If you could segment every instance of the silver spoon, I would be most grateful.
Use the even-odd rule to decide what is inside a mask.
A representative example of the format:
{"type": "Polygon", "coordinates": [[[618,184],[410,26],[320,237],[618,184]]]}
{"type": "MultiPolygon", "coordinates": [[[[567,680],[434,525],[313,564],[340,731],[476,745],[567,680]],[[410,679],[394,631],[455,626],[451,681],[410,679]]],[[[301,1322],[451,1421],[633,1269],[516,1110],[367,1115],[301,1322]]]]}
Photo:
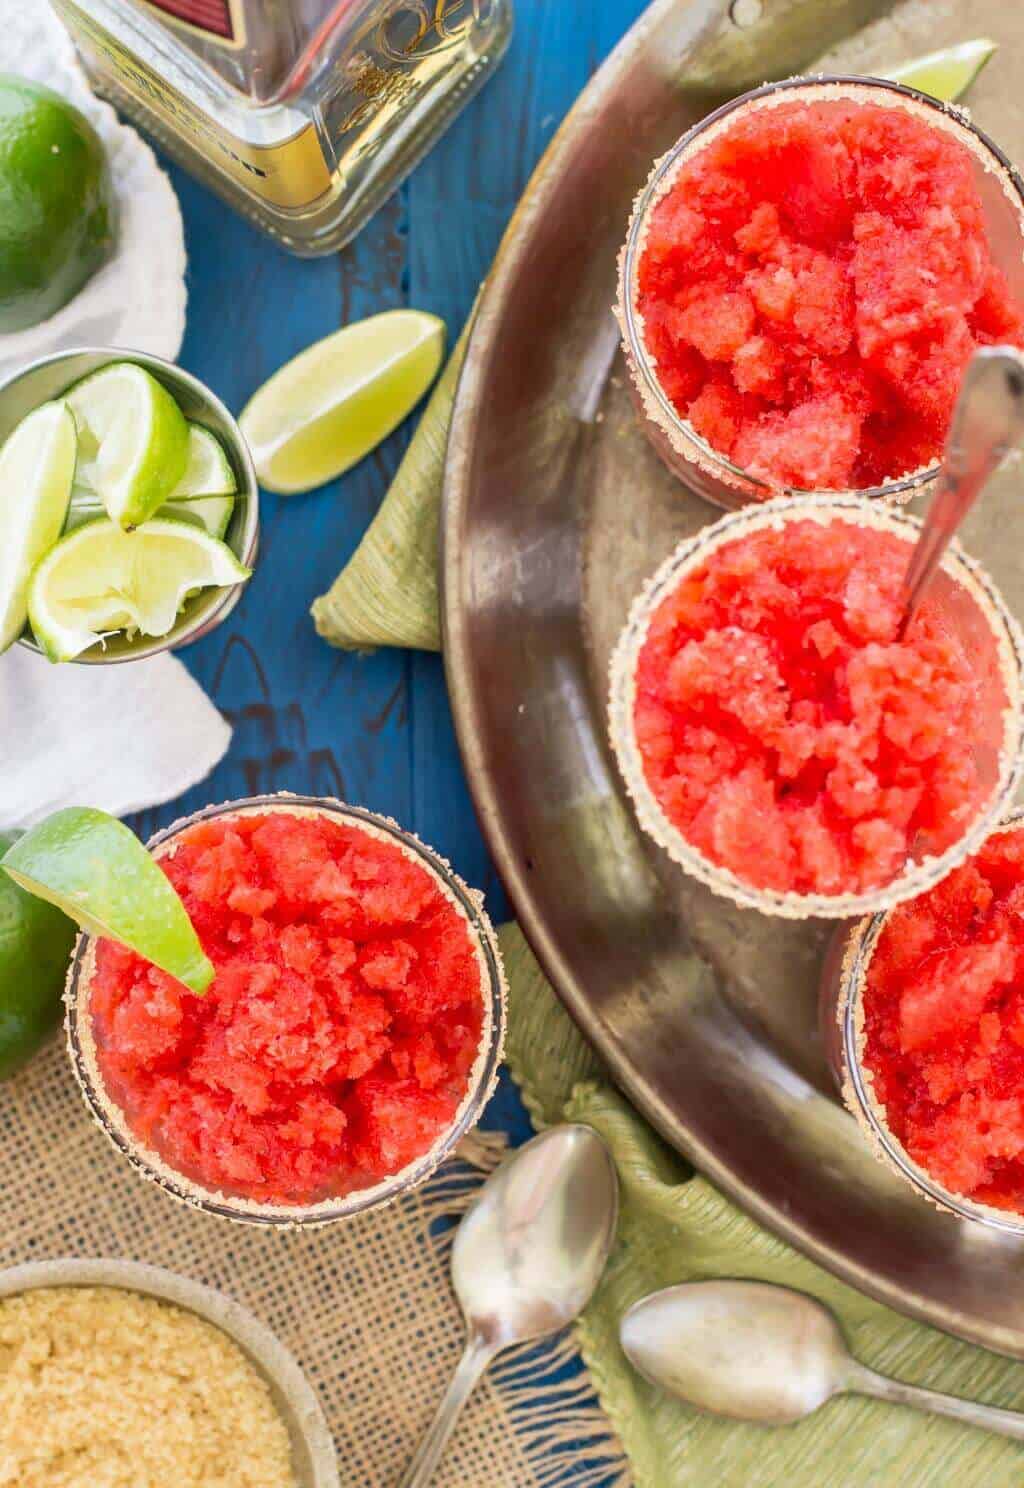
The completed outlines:
{"type": "Polygon", "coordinates": [[[903,636],[913,619],[929,583],[951,539],[1003,458],[1024,438],[1024,357],[1015,347],[985,347],[974,354],[968,366],[954,412],[937,487],[904,580],[904,610],[899,633],[903,636]]]}
{"type": "Polygon", "coordinates": [[[822,1303],[800,1292],[774,1285],[743,1281],[710,1281],[678,1285],[644,1298],[626,1313],[620,1327],[621,1346],[633,1365],[647,1380],[699,1409],[729,1417],[769,1425],[789,1424],[806,1417],[835,1395],[850,1391],[944,1416],[1024,1441],[1024,1415],[972,1402],[894,1380],[873,1371],[852,1358],[833,1314],[822,1303]]]}
{"type": "Polygon", "coordinates": [[[464,1403],[495,1355],[509,1346],[555,1332],[570,1323],[587,1304],[603,1272],[615,1234],[618,1206],[617,1174],[607,1146],[591,1128],[580,1125],[563,1125],[546,1131],[522,1147],[489,1178],[459,1226],[452,1251],[452,1280],[469,1329],[465,1350],[437,1414],[400,1482],[400,1488],[423,1488],[432,1477],[464,1403]]]}

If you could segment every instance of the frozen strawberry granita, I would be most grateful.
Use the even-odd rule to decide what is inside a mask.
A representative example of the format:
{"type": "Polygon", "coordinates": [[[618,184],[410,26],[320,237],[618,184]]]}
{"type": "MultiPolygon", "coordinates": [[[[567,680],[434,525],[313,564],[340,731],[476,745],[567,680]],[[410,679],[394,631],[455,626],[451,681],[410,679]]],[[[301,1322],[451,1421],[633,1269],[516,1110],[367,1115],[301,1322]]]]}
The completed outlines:
{"type": "Polygon", "coordinates": [[[630,291],[647,358],[669,403],[715,451],[771,485],[811,489],[868,489],[935,463],[941,452],[964,369],[975,348],[993,343],[1024,344],[1024,313],[993,257],[972,153],[949,127],[932,123],[876,86],[886,103],[842,97],[826,100],[773,102],[737,109],[725,128],[711,127],[708,141],[685,153],[640,223],[641,247],[630,291]]]}
{"type": "MultiPolygon", "coordinates": [[[[903,871],[908,858],[940,853],[963,837],[993,796],[991,773],[983,780],[976,757],[991,746],[991,694],[983,704],[981,674],[992,672],[979,647],[970,657],[936,600],[926,599],[905,640],[898,640],[900,587],[912,544],[884,526],[797,517],[773,524],[765,506],[743,536],[697,548],[691,566],[674,558],[627,626],[613,665],[613,718],[621,715],[627,739],[614,738],[624,770],[650,829],[638,774],[665,823],[686,845],[751,889],[798,895],[859,895],[886,885],[903,871]]],[[[1002,747],[1006,698],[999,682],[995,753],[1002,747]]]]}
{"type": "Polygon", "coordinates": [[[874,1098],[884,1112],[887,1128],[915,1162],[947,1190],[986,1205],[1024,1213],[1024,827],[990,837],[976,855],[928,893],[891,911],[870,960],[863,989],[863,1065],[871,1076],[874,1098]]]}
{"type": "Polygon", "coordinates": [[[486,1007],[481,954],[465,912],[423,861],[387,833],[326,812],[281,808],[213,816],[182,829],[158,860],[182,899],[217,975],[202,998],[119,943],[98,941],[88,995],[88,1019],[101,1083],[137,1141],[201,1188],[270,1205],[309,1205],[374,1186],[428,1152],[452,1125],[468,1091],[484,1033],[486,1007]]]}

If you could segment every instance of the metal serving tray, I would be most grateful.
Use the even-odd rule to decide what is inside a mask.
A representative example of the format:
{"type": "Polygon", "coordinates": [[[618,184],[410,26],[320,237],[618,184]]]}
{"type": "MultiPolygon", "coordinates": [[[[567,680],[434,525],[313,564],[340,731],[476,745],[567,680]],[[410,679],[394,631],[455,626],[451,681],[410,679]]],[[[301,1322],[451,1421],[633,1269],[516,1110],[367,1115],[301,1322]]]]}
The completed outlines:
{"type": "MultiPolygon", "coordinates": [[[[805,70],[827,49],[831,70],[873,72],[955,40],[989,33],[1004,46],[970,99],[977,118],[1013,158],[1024,160],[1024,92],[1016,84],[1024,54],[1024,12],[996,0],[656,0],[588,87],[539,167],[507,234],[481,304],[458,396],[447,474],[444,540],[446,656],[460,742],[485,833],[526,934],[568,1008],[631,1097],[668,1139],[759,1220],[853,1284],[892,1305],[962,1337],[1024,1358],[1024,1243],[962,1224],[929,1208],[879,1164],[834,1095],[816,1030],[816,985],[828,926],[766,919],[731,906],[686,877],[640,833],[606,744],[605,683],[607,657],[636,587],[678,540],[719,515],[667,475],[635,425],[611,317],[616,261],[631,202],[655,157],[711,107],[763,80],[805,70]]],[[[965,537],[1020,613],[1024,607],[1024,478],[1012,467],[980,506],[965,537]]]]}

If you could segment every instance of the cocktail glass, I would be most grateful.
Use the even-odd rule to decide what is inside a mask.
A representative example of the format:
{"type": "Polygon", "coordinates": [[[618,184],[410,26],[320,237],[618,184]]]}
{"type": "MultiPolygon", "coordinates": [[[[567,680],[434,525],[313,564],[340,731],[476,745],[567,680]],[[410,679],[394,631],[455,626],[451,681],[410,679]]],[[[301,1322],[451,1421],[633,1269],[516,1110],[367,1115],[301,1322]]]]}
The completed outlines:
{"type": "MultiPolygon", "coordinates": [[[[872,1073],[862,1061],[866,1038],[863,999],[867,975],[875,949],[889,920],[890,910],[883,910],[835,930],[823,967],[819,997],[820,1030],[824,1052],[843,1099],[878,1158],[933,1204],[958,1217],[1009,1233],[1024,1234],[1024,1215],[986,1205],[949,1191],[913,1160],[889,1128],[884,1107],[875,1096],[872,1073]]],[[[1024,825],[1024,808],[1005,813],[991,830],[997,832],[1024,825]]]]}
{"type": "MultiPolygon", "coordinates": [[[[677,411],[659,382],[657,367],[645,344],[643,319],[636,302],[638,276],[652,210],[671,188],[680,169],[699,151],[752,112],[798,101],[808,103],[866,102],[903,109],[932,126],[945,130],[969,150],[985,215],[994,263],[1005,273],[1011,295],[1024,304],[1024,180],[995,143],[960,110],[899,84],[860,76],[835,75],[792,79],[762,86],[722,106],[685,134],[655,166],[635,205],[620,263],[618,315],[634,401],[644,432],[668,468],[701,497],[728,510],[781,495],[811,494],[790,486],[774,484],[742,468],[711,446],[677,411]]],[[[939,472],[937,463],[857,493],[865,497],[905,502],[930,484],[939,472]]]]}
{"type": "Polygon", "coordinates": [[[612,657],[610,680],[610,727],[612,744],[643,829],[688,873],[724,897],[767,914],[791,918],[819,917],[846,918],[883,909],[932,887],[976,849],[1012,799],[1024,767],[1021,756],[1024,641],[1020,628],[984,570],[954,543],[947,552],[929,594],[948,630],[959,638],[978,683],[978,708],[962,725],[972,731],[975,760],[985,800],[967,829],[937,853],[921,850],[891,882],[865,892],[828,895],[758,888],[713,861],[689,842],[668,817],[648,784],[634,726],[637,662],[657,608],[682,580],[722,547],[757,532],[808,520],[821,524],[824,542],[830,522],[839,522],[890,533],[906,543],[908,559],[921,528],[920,521],[901,510],[851,494],[786,497],[731,513],[679,544],[639,593],[612,657]]]}
{"type": "Polygon", "coordinates": [[[438,855],[388,819],[332,799],[278,793],[208,807],[156,834],[148,844],[157,859],[173,852],[176,839],[187,828],[204,821],[278,812],[310,816],[326,816],[395,844],[428,873],[466,922],[480,964],[483,1011],[481,1038],[465,1094],[451,1124],[424,1154],[372,1187],[306,1205],[271,1204],[209,1189],[196,1179],[169,1166],[157,1151],[140,1143],[108,1089],[100,1069],[90,1011],[91,982],[95,969],[95,937],[80,935],[68,977],[66,1032],[73,1069],[95,1121],[135,1170],[175,1198],[211,1215],[273,1228],[314,1228],[380,1207],[421,1186],[453,1152],[460,1141],[478,1123],[496,1082],[504,1042],[506,988],[499,947],[480,895],[466,887],[438,855]]]}

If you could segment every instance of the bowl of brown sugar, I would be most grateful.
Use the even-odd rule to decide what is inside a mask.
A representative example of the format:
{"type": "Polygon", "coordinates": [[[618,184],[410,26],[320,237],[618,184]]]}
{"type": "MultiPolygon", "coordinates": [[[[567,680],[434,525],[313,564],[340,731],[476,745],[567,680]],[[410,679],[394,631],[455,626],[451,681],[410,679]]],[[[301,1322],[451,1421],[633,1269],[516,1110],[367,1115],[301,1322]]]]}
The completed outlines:
{"type": "Polygon", "coordinates": [[[78,1488],[101,1482],[111,1488],[132,1488],[141,1482],[201,1488],[340,1488],[334,1445],[319,1402],[294,1358],[252,1314],[224,1295],[168,1270],[126,1261],[68,1259],[22,1265],[0,1272],[0,1394],[6,1403],[0,1425],[0,1459],[19,1488],[78,1488]]]}

